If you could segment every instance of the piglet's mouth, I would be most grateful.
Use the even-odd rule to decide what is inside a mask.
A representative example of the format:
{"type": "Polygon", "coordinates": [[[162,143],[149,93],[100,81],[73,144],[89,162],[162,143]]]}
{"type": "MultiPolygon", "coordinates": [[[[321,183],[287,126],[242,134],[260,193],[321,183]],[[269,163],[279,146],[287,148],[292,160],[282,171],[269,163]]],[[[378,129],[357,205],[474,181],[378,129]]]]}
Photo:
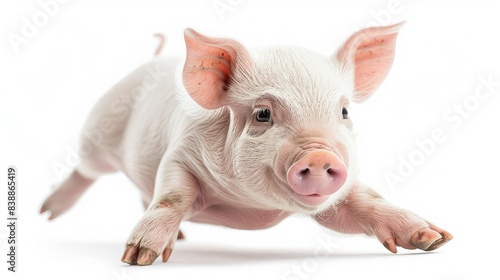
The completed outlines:
{"type": "Polygon", "coordinates": [[[302,195],[295,192],[293,195],[295,200],[300,203],[309,206],[317,206],[325,202],[330,196],[331,195],[324,195],[313,193],[315,194],[302,195]]]}

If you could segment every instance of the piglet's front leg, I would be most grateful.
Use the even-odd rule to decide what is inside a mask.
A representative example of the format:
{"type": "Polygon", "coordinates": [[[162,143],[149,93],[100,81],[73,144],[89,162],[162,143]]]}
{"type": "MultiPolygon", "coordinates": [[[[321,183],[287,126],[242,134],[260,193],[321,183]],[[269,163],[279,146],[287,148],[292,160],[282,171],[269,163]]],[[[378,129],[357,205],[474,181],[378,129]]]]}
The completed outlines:
{"type": "Polygon", "coordinates": [[[175,242],[178,238],[182,238],[182,233],[179,232],[179,225],[185,214],[191,206],[197,195],[199,190],[197,181],[190,173],[174,163],[161,163],[156,180],[153,199],[144,215],[139,221],[133,230],[127,242],[122,261],[132,265],[149,265],[153,263],[157,257],[161,255],[164,263],[168,260],[173,249],[175,242]]]}
{"type": "Polygon", "coordinates": [[[438,248],[453,238],[451,234],[437,227],[409,211],[395,206],[387,202],[377,193],[371,189],[360,184],[356,184],[351,191],[346,201],[336,209],[331,208],[312,217],[322,225],[330,229],[343,233],[353,234],[362,233],[372,236],[376,236],[379,240],[387,249],[393,253],[397,252],[397,246],[409,249],[420,249],[426,251],[430,251],[438,248]]]}

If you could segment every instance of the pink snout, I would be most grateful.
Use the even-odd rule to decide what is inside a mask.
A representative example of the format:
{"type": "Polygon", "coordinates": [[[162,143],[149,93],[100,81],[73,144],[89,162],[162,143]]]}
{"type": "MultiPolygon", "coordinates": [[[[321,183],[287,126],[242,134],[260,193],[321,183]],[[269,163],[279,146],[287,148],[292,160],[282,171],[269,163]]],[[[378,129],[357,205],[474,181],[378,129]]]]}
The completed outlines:
{"type": "Polygon", "coordinates": [[[297,194],[297,199],[301,202],[308,205],[317,205],[322,203],[327,200],[329,196],[341,188],[345,182],[347,177],[347,171],[343,162],[333,152],[318,149],[307,153],[290,167],[287,173],[287,180],[289,185],[297,194]]]}

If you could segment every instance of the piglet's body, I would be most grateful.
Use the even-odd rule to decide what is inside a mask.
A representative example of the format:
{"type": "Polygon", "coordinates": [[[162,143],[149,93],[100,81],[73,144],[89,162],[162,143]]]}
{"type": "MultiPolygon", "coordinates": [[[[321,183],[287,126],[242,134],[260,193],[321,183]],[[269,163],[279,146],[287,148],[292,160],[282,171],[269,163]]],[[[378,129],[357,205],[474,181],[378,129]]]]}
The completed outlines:
{"type": "Polygon", "coordinates": [[[67,211],[86,189],[101,175],[122,170],[141,190],[146,213],[131,232],[122,260],[128,264],[150,265],[159,255],[167,262],[179,234],[179,226],[182,220],[214,224],[243,229],[260,229],[272,226],[293,213],[306,213],[326,227],[344,233],[363,233],[376,236],[387,249],[395,253],[397,246],[412,249],[433,250],[453,238],[450,234],[408,211],[389,204],[375,192],[356,180],[357,163],[352,125],[348,113],[348,102],[361,102],[376,90],[387,74],[393,61],[396,36],[401,24],[391,26],[365,29],[355,34],[331,57],[325,57],[307,50],[281,47],[262,50],[251,54],[239,43],[233,40],[206,37],[190,29],[185,32],[187,53],[185,62],[178,67],[180,58],[155,59],[134,71],[111,89],[94,107],[83,129],[81,145],[81,163],[73,172],[47,199],[42,207],[42,212],[51,211],[50,220],[67,211]]]}

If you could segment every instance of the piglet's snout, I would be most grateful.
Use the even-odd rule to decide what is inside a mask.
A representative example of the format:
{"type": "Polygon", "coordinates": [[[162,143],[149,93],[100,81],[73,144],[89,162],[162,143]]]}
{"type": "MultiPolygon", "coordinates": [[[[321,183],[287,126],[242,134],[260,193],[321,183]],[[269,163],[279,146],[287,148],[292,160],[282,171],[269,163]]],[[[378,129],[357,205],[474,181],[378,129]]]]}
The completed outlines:
{"type": "Polygon", "coordinates": [[[307,153],[290,167],[287,173],[287,180],[289,185],[297,194],[305,196],[323,196],[332,194],[341,188],[345,182],[347,175],[347,171],[345,166],[338,156],[331,152],[330,151],[318,149],[307,153]]]}

